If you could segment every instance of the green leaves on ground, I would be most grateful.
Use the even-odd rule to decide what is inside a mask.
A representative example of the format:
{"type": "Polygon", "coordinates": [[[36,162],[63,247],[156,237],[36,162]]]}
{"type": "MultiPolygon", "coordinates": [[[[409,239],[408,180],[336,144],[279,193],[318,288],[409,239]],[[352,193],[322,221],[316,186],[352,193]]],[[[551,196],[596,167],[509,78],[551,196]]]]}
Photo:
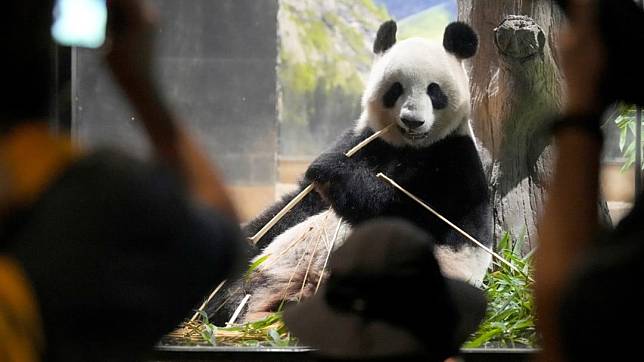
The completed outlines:
{"type": "MultiPolygon", "coordinates": [[[[488,272],[484,280],[484,285],[488,298],[488,309],[484,320],[479,329],[463,347],[468,348],[481,348],[490,347],[499,348],[536,347],[537,341],[537,336],[534,319],[533,285],[522,275],[514,271],[504,264],[494,263],[492,270],[488,272]]],[[[505,233],[498,246],[498,253],[527,275],[532,276],[533,270],[531,262],[532,252],[522,258],[520,253],[524,238],[520,238],[518,242],[513,243],[508,233],[505,233]]]]}
{"type": "MultiPolygon", "coordinates": [[[[504,264],[494,263],[492,268],[485,277],[483,287],[486,291],[488,299],[488,309],[484,320],[479,329],[463,347],[467,348],[503,348],[536,347],[538,339],[535,326],[534,311],[533,286],[524,275],[514,271],[504,264]]],[[[271,314],[261,320],[249,323],[224,327],[216,327],[209,322],[207,316],[202,311],[201,320],[196,328],[192,329],[197,331],[203,343],[222,346],[277,347],[295,346],[298,342],[288,333],[280,312],[271,314]]],[[[532,252],[524,257],[520,256],[524,237],[514,243],[506,232],[497,245],[498,253],[524,273],[533,276],[532,252]]],[[[261,258],[250,265],[246,275],[249,275],[267,259],[261,258]]]]}
{"type": "Polygon", "coordinates": [[[282,319],[281,313],[274,313],[267,316],[263,319],[249,323],[232,325],[225,327],[217,327],[210,323],[205,313],[201,313],[202,319],[198,328],[203,341],[213,346],[231,346],[254,347],[285,347],[297,345],[297,340],[290,335],[287,330],[282,319]]]}
{"type": "MultiPolygon", "coordinates": [[[[618,115],[613,119],[620,131],[620,136],[619,147],[625,159],[622,169],[622,173],[632,167],[635,161],[636,139],[637,111],[636,106],[628,106],[621,103],[614,112],[618,115]]],[[[642,139],[644,139],[644,127],[642,127],[642,139]]]]}

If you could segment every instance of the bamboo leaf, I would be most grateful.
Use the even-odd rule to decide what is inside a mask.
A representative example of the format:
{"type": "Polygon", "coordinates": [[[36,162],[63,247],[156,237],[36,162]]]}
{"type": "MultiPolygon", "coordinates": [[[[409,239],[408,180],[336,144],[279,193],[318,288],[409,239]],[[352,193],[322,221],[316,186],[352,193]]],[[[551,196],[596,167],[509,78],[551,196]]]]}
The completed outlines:
{"type": "Polygon", "coordinates": [[[525,236],[521,236],[523,237],[519,237],[517,241],[515,243],[512,252],[512,254],[516,255],[520,255],[522,249],[526,239],[525,236]]]}
{"type": "Polygon", "coordinates": [[[625,144],[626,146],[627,136],[627,129],[625,128],[621,128],[620,133],[619,147],[621,152],[624,152],[625,144]]]}
{"type": "MultiPolygon", "coordinates": [[[[487,274],[483,283],[486,287],[486,293],[489,301],[485,319],[480,326],[478,331],[472,335],[465,347],[472,348],[488,346],[501,348],[521,346],[534,347],[537,342],[537,334],[534,326],[532,284],[522,276],[516,273],[506,265],[499,265],[494,271],[487,274]]],[[[523,258],[513,251],[519,248],[520,241],[508,241],[509,233],[504,233],[498,243],[499,248],[498,252],[507,257],[511,263],[528,275],[533,273],[531,262],[534,250],[523,258]],[[512,249],[500,249],[501,246],[511,246],[514,245],[512,249]]]]}
{"type": "Polygon", "coordinates": [[[271,254],[267,254],[253,262],[249,267],[245,274],[245,278],[248,279],[257,268],[269,258],[271,254]]]}

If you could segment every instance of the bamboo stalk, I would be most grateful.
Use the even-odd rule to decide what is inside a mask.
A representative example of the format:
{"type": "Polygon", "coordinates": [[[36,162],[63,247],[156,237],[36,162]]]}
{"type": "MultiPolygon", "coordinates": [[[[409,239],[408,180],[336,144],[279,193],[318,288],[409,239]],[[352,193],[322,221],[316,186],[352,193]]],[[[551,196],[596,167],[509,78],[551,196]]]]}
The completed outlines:
{"type": "Polygon", "coordinates": [[[240,291],[242,290],[242,287],[239,287],[234,290],[235,291],[230,292],[228,296],[226,297],[222,303],[220,303],[218,307],[214,310],[213,314],[215,314],[219,312],[226,304],[227,303],[240,291]]]}
{"type": "MultiPolygon", "coordinates": [[[[270,342],[273,339],[267,333],[272,329],[278,331],[284,327],[284,322],[279,319],[270,324],[266,324],[257,328],[240,328],[236,325],[232,326],[232,330],[227,327],[217,328],[216,333],[217,345],[230,345],[244,341],[270,342]]],[[[168,334],[167,337],[176,338],[194,343],[199,344],[205,340],[202,334],[204,330],[204,325],[193,322],[186,324],[182,327],[168,334]]],[[[289,333],[280,333],[280,337],[289,339],[289,333]]]]}
{"type": "MultiPolygon", "coordinates": [[[[323,235],[325,231],[324,226],[321,226],[321,231],[318,236],[318,238],[313,249],[302,283],[298,298],[298,302],[301,301],[306,285],[306,284],[311,268],[320,243],[324,235],[323,235]]],[[[328,213],[327,216],[328,218],[328,213]]]]}
{"type": "MultiPolygon", "coordinates": [[[[327,232],[326,228],[322,228],[322,232],[324,240],[325,248],[328,249],[329,247],[329,236],[327,232]]],[[[330,206],[329,211],[329,212],[333,210],[332,209],[330,206]]]]}
{"type": "Polygon", "coordinates": [[[201,305],[192,317],[189,322],[194,322],[199,315],[200,311],[201,313],[205,307],[222,287],[226,281],[227,280],[225,280],[221,282],[201,305]]]}
{"type": "Polygon", "coordinates": [[[236,309],[229,321],[228,320],[227,325],[230,325],[234,324],[237,318],[241,312],[243,308],[252,295],[248,294],[247,294],[236,309]]]}
{"type": "Polygon", "coordinates": [[[392,123],[391,125],[387,126],[384,128],[376,132],[355,146],[347,152],[344,154],[348,157],[351,157],[356,153],[375,139],[389,130],[393,125],[392,123]]]}
{"type": "Polygon", "coordinates": [[[296,245],[306,237],[308,232],[311,232],[313,229],[313,227],[309,227],[309,229],[303,233],[290,244],[276,256],[270,255],[268,259],[259,267],[259,270],[266,270],[292,249],[296,245]]]}
{"type": "Polygon", "coordinates": [[[317,292],[321,284],[330,256],[330,255],[333,250],[335,242],[338,236],[339,231],[341,227],[342,222],[342,218],[339,218],[338,224],[335,231],[331,244],[328,248],[329,248],[327,255],[318,280],[314,294],[317,294],[317,292]]]}
{"type": "Polygon", "coordinates": [[[306,252],[302,254],[297,263],[293,269],[293,271],[290,276],[290,277],[286,286],[283,290],[282,298],[278,311],[281,311],[286,300],[288,296],[288,291],[293,281],[295,274],[296,274],[301,262],[305,259],[307,252],[310,252],[310,246],[309,244],[311,243],[310,239],[307,239],[306,252]]]}
{"type": "MultiPolygon", "coordinates": [[[[292,249],[296,245],[301,241],[309,235],[307,234],[316,228],[313,226],[309,226],[308,230],[303,233],[297,238],[292,242],[276,256],[270,255],[262,265],[257,269],[262,270],[266,270],[292,249]]],[[[325,218],[328,213],[332,211],[330,207],[329,210],[325,212],[325,218]]]]}
{"type": "MultiPolygon", "coordinates": [[[[315,188],[311,183],[297,195],[283,208],[264,226],[254,235],[249,239],[254,245],[276,224],[294,207],[315,188]]],[[[351,157],[360,150],[375,139],[389,130],[394,125],[392,124],[376,132],[361,142],[344,154],[348,157],[351,157]]]]}
{"type": "Polygon", "coordinates": [[[253,236],[250,239],[253,244],[257,244],[258,241],[277,223],[281,220],[286,213],[287,213],[301,201],[305,197],[314,189],[314,184],[310,184],[297,195],[282,209],[263,227],[253,236]]]}
{"type": "Polygon", "coordinates": [[[524,273],[511,263],[471,236],[425,203],[414,195],[399,185],[393,180],[382,173],[378,173],[377,176],[385,180],[408,196],[454,229],[468,239],[498,260],[505,264],[513,270],[526,277],[529,281],[534,282],[532,278],[524,273]]]}

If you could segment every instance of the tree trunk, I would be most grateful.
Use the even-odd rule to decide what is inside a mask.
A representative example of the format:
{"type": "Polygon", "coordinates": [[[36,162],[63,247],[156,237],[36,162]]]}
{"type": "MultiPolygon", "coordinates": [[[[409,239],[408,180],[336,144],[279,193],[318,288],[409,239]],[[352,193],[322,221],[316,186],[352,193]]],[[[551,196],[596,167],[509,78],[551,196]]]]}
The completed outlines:
{"type": "MultiPolygon", "coordinates": [[[[561,72],[557,63],[556,45],[563,14],[552,0],[498,0],[494,1],[458,0],[459,19],[472,25],[480,36],[480,50],[471,63],[472,127],[481,149],[481,155],[489,181],[494,213],[494,236],[497,241],[506,230],[516,239],[524,236],[523,254],[535,248],[537,238],[535,225],[544,201],[545,184],[549,178],[552,168],[552,151],[549,137],[546,131],[549,122],[560,108],[563,96],[561,72]]],[[[608,216],[605,206],[602,211],[608,216]]]]}

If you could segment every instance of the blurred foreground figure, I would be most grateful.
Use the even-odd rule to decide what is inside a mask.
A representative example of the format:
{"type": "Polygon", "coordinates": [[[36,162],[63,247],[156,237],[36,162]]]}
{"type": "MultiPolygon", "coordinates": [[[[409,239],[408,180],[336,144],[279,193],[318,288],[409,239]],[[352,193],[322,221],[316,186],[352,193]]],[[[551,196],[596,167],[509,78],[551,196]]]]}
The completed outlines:
{"type": "MultiPolygon", "coordinates": [[[[602,144],[601,117],[608,104],[627,97],[606,91],[615,83],[614,75],[632,71],[635,79],[641,78],[642,68],[614,70],[606,60],[635,56],[644,41],[644,12],[630,0],[592,1],[568,1],[569,29],[562,39],[562,60],[568,91],[567,106],[553,130],[558,153],[554,175],[549,188],[549,196],[540,225],[540,245],[537,252],[536,287],[538,322],[543,338],[543,350],[540,361],[617,361],[638,360],[640,352],[636,350],[642,332],[632,330],[644,324],[644,312],[640,305],[642,295],[640,286],[644,273],[644,195],[638,195],[632,212],[612,231],[600,236],[597,214],[599,163],[602,144]],[[601,17],[611,13],[597,10],[613,6],[617,9],[629,9],[625,14],[640,20],[610,25],[630,30],[631,39],[639,39],[631,44],[633,54],[610,54],[611,49],[620,49],[607,41],[609,30],[601,17]]],[[[644,89],[640,83],[626,99],[644,100],[644,89]]]]}
{"type": "Polygon", "coordinates": [[[434,254],[434,246],[426,232],[406,221],[395,219],[375,219],[357,227],[342,246],[332,254],[329,263],[330,276],[326,284],[322,285],[318,293],[302,303],[286,309],[284,318],[288,328],[303,344],[318,348],[321,356],[341,360],[360,360],[399,361],[404,360],[441,361],[458,354],[460,347],[471,333],[475,332],[485,313],[486,301],[482,291],[465,282],[443,277],[434,254]]]}
{"type": "Polygon", "coordinates": [[[48,129],[51,57],[50,50],[51,3],[39,0],[16,0],[7,2],[0,27],[4,36],[1,68],[3,93],[0,105],[0,361],[99,361],[139,360],[163,334],[180,322],[218,282],[227,277],[238,263],[243,246],[234,211],[215,172],[179,125],[161,98],[152,76],[152,49],[156,15],[143,1],[110,0],[110,47],[106,58],[114,76],[133,104],[153,146],[154,162],[143,163],[112,151],[86,153],[74,147],[68,138],[51,135],[48,129]]]}

